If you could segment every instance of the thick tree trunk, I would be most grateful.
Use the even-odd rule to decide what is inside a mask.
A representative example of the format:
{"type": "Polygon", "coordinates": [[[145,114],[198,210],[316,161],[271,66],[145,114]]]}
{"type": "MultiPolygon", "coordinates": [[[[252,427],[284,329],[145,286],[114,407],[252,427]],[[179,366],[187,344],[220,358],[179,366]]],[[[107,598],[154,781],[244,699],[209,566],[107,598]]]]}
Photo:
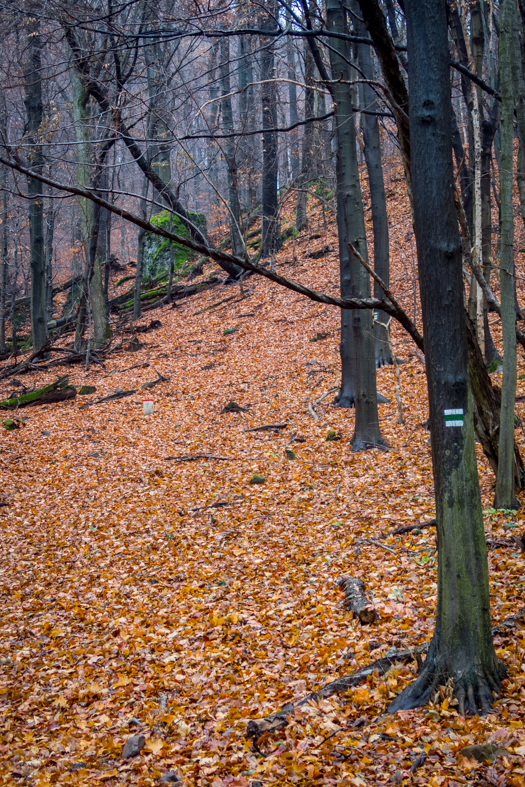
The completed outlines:
{"type": "MultiPolygon", "coordinates": [[[[330,53],[335,111],[338,155],[338,190],[337,205],[342,214],[338,216],[340,248],[343,241],[350,242],[363,257],[367,259],[366,234],[357,159],[355,122],[350,90],[338,80],[348,81],[350,53],[348,43],[341,39],[334,39],[330,53]]],[[[352,450],[357,451],[385,443],[381,436],[378,418],[374,342],[372,326],[372,312],[355,312],[351,316],[353,331],[351,369],[354,375],[356,417],[354,434],[352,440],[352,450]]],[[[341,255],[341,292],[348,290],[351,297],[370,297],[370,276],[352,253],[346,267],[346,256],[341,255]]],[[[330,30],[339,33],[347,33],[346,13],[341,0],[330,0],[327,4],[327,23],[330,30]]],[[[345,405],[344,397],[348,393],[341,388],[337,402],[341,406],[345,405]]],[[[346,360],[345,353],[341,352],[342,362],[346,360]]],[[[345,337],[342,332],[341,340],[342,348],[345,337]]]]}
{"type": "Polygon", "coordinates": [[[516,319],[515,308],[513,181],[513,136],[514,100],[512,59],[514,28],[517,21],[515,11],[515,0],[503,0],[501,10],[499,51],[502,107],[501,122],[501,158],[500,181],[501,218],[500,227],[500,273],[501,315],[504,353],[499,442],[499,458],[494,506],[498,508],[511,509],[520,508],[515,496],[513,467],[514,451],[515,406],[517,367],[516,319]]]}
{"type": "MultiPolygon", "coordinates": [[[[34,178],[28,178],[29,216],[31,283],[31,318],[32,340],[34,350],[43,346],[47,338],[46,282],[45,271],[44,228],[44,213],[42,184],[34,178]]],[[[40,139],[40,128],[43,120],[41,44],[39,30],[39,21],[31,20],[27,26],[29,57],[25,77],[25,101],[27,116],[27,141],[31,146],[30,151],[31,165],[35,172],[42,172],[43,164],[42,145],[40,139]]]]}
{"type": "MultiPolygon", "coordinates": [[[[273,256],[280,246],[280,223],[278,213],[278,136],[277,132],[269,130],[277,126],[277,91],[275,81],[275,58],[273,40],[262,38],[261,42],[262,48],[260,57],[261,65],[261,82],[263,140],[262,195],[262,228],[261,259],[273,256]]],[[[274,0],[267,0],[269,15],[262,18],[260,27],[272,29],[275,24],[271,15],[277,17],[277,7],[274,0]]]]}
{"type": "Polygon", "coordinates": [[[410,99],[410,128],[415,226],[425,341],[436,508],[438,555],[438,594],[435,629],[426,660],[418,678],[396,698],[390,707],[390,712],[425,705],[437,686],[453,680],[461,714],[490,708],[493,691],[499,691],[502,671],[494,650],[491,631],[488,567],[474,445],[473,406],[467,375],[467,340],[465,324],[461,245],[454,201],[451,138],[451,110],[449,61],[446,10],[442,0],[405,0],[407,28],[410,99]]]}
{"type": "MultiPolygon", "coordinates": [[[[370,191],[374,244],[374,269],[386,285],[389,286],[389,241],[388,222],[383,174],[379,125],[377,116],[363,113],[361,117],[361,125],[363,136],[365,157],[370,191]]],[[[380,310],[375,316],[374,325],[375,353],[376,367],[380,367],[393,363],[388,336],[389,317],[380,310]]],[[[374,80],[374,74],[370,46],[358,45],[359,66],[364,79],[374,80]]],[[[374,111],[380,110],[375,93],[369,84],[361,84],[360,89],[362,107],[374,111]]],[[[366,37],[366,28],[360,17],[359,4],[354,0],[356,36],[366,37]]],[[[383,292],[377,282],[374,282],[374,297],[383,298],[383,292]]]]}

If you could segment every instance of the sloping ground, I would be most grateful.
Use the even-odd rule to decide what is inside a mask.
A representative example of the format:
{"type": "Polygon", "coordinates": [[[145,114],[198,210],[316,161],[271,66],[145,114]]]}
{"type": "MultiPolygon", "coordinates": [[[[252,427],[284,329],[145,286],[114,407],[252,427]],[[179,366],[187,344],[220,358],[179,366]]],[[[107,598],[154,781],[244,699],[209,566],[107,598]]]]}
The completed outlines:
{"type": "MultiPolygon", "coordinates": [[[[431,636],[436,595],[435,537],[432,529],[379,539],[400,526],[425,521],[434,514],[424,370],[409,341],[395,326],[394,343],[400,359],[404,425],[398,425],[393,367],[378,371],[378,389],[392,401],[380,407],[381,426],[391,450],[351,454],[353,412],[331,407],[332,393],[314,408],[321,420],[315,421],[308,407],[339,382],[338,312],[251,277],[242,300],[238,287],[219,287],[172,309],[147,314],[162,321],[160,330],[141,336],[141,350],[108,356],[105,368],[69,371],[72,384],[96,384],[96,395],[24,411],[25,427],[0,435],[3,505],[0,509],[1,543],[0,722],[0,784],[156,784],[167,771],[177,773],[187,785],[311,784],[376,785],[387,783],[431,785],[524,785],[525,632],[521,624],[496,638],[499,654],[510,670],[491,717],[462,719],[443,694],[430,709],[385,716],[386,703],[414,677],[415,665],[398,666],[339,697],[306,706],[287,728],[260,744],[265,756],[252,750],[245,736],[247,719],[261,717],[396,648],[417,646],[431,636]],[[381,616],[376,624],[362,627],[344,611],[336,581],[343,574],[363,578],[381,616]],[[157,371],[171,379],[150,390],[156,413],[142,415],[142,394],[80,409],[85,402],[153,380],[157,371]],[[464,759],[458,751],[469,744],[495,742],[508,751],[491,766],[464,759]],[[144,733],[147,745],[136,759],[122,760],[122,748],[129,735],[144,733]],[[275,423],[288,425],[277,432],[247,430],[275,423]],[[197,454],[229,459],[167,460],[197,454]],[[232,400],[246,411],[220,414],[232,400]],[[326,441],[329,429],[341,434],[341,440],[326,441]],[[264,484],[249,484],[254,473],[267,479],[264,484]]],[[[299,263],[293,267],[291,242],[278,256],[279,271],[327,292],[337,292],[337,254],[313,261],[304,255],[326,244],[322,218],[313,211],[311,229],[295,243],[299,263]]],[[[516,614],[523,605],[524,561],[517,547],[489,550],[494,624],[516,614]]],[[[395,290],[412,315],[415,253],[402,197],[392,229],[395,290]]],[[[494,479],[480,453],[480,467],[488,539],[501,540],[523,528],[525,516],[491,512],[494,479]]],[[[50,372],[23,378],[43,385],[56,377],[50,372]]],[[[331,223],[328,238],[336,249],[331,223]]]]}

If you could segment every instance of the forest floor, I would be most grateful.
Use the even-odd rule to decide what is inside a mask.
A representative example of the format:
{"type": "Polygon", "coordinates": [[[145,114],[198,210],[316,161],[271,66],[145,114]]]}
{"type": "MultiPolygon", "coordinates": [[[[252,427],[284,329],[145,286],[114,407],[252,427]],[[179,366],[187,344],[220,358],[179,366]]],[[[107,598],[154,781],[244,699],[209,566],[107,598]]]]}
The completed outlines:
{"type": "MultiPolygon", "coordinates": [[[[218,286],[173,308],[149,311],[142,322],[160,319],[160,329],[140,336],[140,350],[108,355],[105,368],[64,367],[22,377],[25,384],[39,385],[67,372],[73,385],[96,385],[96,395],[20,411],[26,426],[1,435],[0,579],[0,784],[152,785],[171,772],[188,785],[243,787],[250,785],[345,785],[415,784],[436,787],[464,784],[520,787],[525,784],[525,629],[521,623],[496,637],[497,654],[509,667],[502,694],[490,716],[461,718],[443,693],[430,708],[387,715],[387,702],[415,677],[416,664],[396,665],[384,676],[375,675],[348,693],[303,706],[286,728],[262,742],[257,753],[246,736],[246,724],[381,657],[390,648],[415,647],[431,638],[436,600],[436,554],[434,529],[391,535],[396,528],[429,520],[434,510],[424,367],[408,338],[394,325],[393,340],[400,366],[404,424],[398,424],[393,366],[378,370],[378,388],[391,402],[379,406],[382,431],[390,449],[351,453],[354,412],[330,405],[339,379],[338,312],[254,277],[245,280],[243,299],[237,286],[218,286]],[[376,623],[363,627],[344,610],[337,580],[343,574],[363,579],[380,615],[376,623]],[[466,745],[496,743],[502,750],[493,764],[480,763],[459,753],[466,745]],[[170,379],[151,389],[155,414],[143,416],[141,386],[159,373],[170,379]],[[121,758],[127,738],[143,733],[146,747],[133,759],[121,758]],[[131,397],[80,408],[117,389],[140,389],[131,397]],[[275,422],[287,425],[277,432],[248,430],[275,422]],[[315,421],[308,406],[332,389],[319,406],[315,421]],[[228,459],[173,460],[197,454],[228,459]],[[245,411],[220,413],[233,400],[245,411]],[[329,429],[341,434],[341,440],[327,441],[329,429]],[[249,484],[254,474],[264,477],[264,484],[249,484]]],[[[293,265],[291,240],[277,256],[277,271],[323,291],[337,293],[338,267],[334,223],[312,210],[310,229],[295,241],[297,264],[293,265]],[[328,241],[334,249],[318,260],[305,257],[328,241]]],[[[525,559],[516,546],[489,549],[493,623],[497,625],[523,608],[525,559]]],[[[407,209],[393,195],[399,221],[392,221],[392,287],[411,315],[415,306],[415,251],[407,209]]],[[[525,514],[493,511],[494,476],[478,450],[487,539],[502,540],[525,529],[525,514]]],[[[1,396],[13,389],[9,380],[3,380],[1,396]]],[[[518,382],[518,394],[525,394],[525,379],[518,382]]]]}

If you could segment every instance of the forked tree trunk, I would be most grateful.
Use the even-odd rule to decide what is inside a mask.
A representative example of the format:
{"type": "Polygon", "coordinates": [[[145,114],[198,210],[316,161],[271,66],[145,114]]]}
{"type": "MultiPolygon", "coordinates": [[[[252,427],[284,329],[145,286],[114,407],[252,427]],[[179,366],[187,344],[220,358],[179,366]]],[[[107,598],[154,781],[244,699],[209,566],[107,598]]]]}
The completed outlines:
{"type": "Polygon", "coordinates": [[[502,669],[496,657],[491,631],[488,566],[474,444],[473,403],[468,381],[461,245],[454,202],[451,136],[451,110],[449,60],[446,9],[442,0],[405,0],[407,27],[410,99],[410,131],[414,214],[425,341],[436,509],[438,554],[438,593],[435,629],[426,660],[418,678],[393,701],[389,712],[426,705],[437,686],[453,680],[461,714],[490,709],[493,692],[499,692],[502,669]]]}
{"type": "Polygon", "coordinates": [[[513,201],[513,138],[514,100],[512,59],[514,28],[517,21],[515,11],[515,0],[503,0],[501,8],[501,19],[499,52],[502,106],[501,125],[501,155],[500,188],[501,214],[500,272],[501,314],[504,353],[499,442],[499,459],[494,506],[498,508],[511,509],[520,508],[514,493],[514,476],[513,472],[514,450],[515,409],[517,356],[514,272],[514,224],[513,201]]]}
{"type": "MultiPolygon", "coordinates": [[[[44,236],[44,214],[42,184],[34,178],[28,177],[29,213],[30,255],[31,279],[31,324],[33,349],[38,349],[43,346],[47,338],[47,320],[44,236]]],[[[43,164],[42,144],[39,138],[40,128],[43,120],[41,47],[38,20],[34,19],[29,22],[27,27],[29,47],[29,58],[26,69],[25,80],[25,101],[27,117],[28,142],[31,146],[30,151],[31,165],[35,172],[42,172],[43,164]]]]}
{"type": "MultiPolygon", "coordinates": [[[[367,258],[366,234],[357,159],[355,121],[349,87],[337,80],[349,81],[349,70],[350,50],[347,41],[334,38],[330,52],[335,112],[337,146],[338,228],[340,235],[341,269],[341,290],[344,298],[348,290],[351,297],[370,297],[370,276],[352,253],[346,257],[342,244],[349,241],[366,260],[367,258]]],[[[352,311],[351,370],[354,374],[355,397],[355,429],[352,441],[352,450],[357,451],[385,443],[381,436],[378,418],[374,342],[372,328],[372,313],[368,311],[352,311]]],[[[327,0],[327,23],[330,30],[337,33],[347,33],[346,11],[341,0],[327,0]]],[[[344,397],[349,393],[341,389],[337,402],[341,406],[345,405],[344,397]]],[[[341,339],[342,350],[345,337],[342,331],[341,339]]],[[[342,352],[343,363],[347,360],[342,352]]]]}

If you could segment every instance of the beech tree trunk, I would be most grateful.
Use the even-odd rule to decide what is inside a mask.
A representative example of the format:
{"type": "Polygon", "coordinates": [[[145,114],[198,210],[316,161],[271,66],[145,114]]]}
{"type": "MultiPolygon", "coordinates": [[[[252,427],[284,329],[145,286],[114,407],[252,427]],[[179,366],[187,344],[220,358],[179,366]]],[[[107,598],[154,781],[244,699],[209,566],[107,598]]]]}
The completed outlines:
{"type": "Polygon", "coordinates": [[[501,8],[499,52],[502,106],[501,123],[500,214],[500,275],[501,315],[504,353],[500,419],[499,448],[499,459],[494,506],[498,508],[511,509],[520,508],[514,493],[514,473],[513,475],[517,353],[515,299],[514,253],[513,172],[513,138],[514,100],[512,59],[514,28],[517,21],[515,11],[515,0],[503,0],[501,8]]]}
{"type": "Polygon", "coordinates": [[[426,660],[418,678],[393,701],[389,712],[426,705],[437,686],[453,680],[460,713],[490,710],[493,692],[499,692],[502,669],[496,657],[491,632],[488,566],[474,444],[473,403],[469,388],[461,245],[454,202],[451,133],[450,75],[446,9],[442,0],[405,0],[407,29],[410,101],[410,128],[414,221],[418,254],[420,287],[424,328],[436,507],[438,555],[438,594],[435,629],[426,660]]]}
{"type": "MultiPolygon", "coordinates": [[[[45,271],[44,226],[44,212],[42,184],[31,176],[28,180],[30,252],[31,284],[31,324],[33,348],[36,350],[43,346],[47,338],[46,280],[45,271]]],[[[40,130],[43,119],[41,45],[38,20],[32,19],[27,26],[29,56],[25,76],[25,101],[27,116],[27,140],[31,146],[30,151],[31,165],[35,172],[42,172],[43,166],[42,144],[39,138],[40,130]]]]}

